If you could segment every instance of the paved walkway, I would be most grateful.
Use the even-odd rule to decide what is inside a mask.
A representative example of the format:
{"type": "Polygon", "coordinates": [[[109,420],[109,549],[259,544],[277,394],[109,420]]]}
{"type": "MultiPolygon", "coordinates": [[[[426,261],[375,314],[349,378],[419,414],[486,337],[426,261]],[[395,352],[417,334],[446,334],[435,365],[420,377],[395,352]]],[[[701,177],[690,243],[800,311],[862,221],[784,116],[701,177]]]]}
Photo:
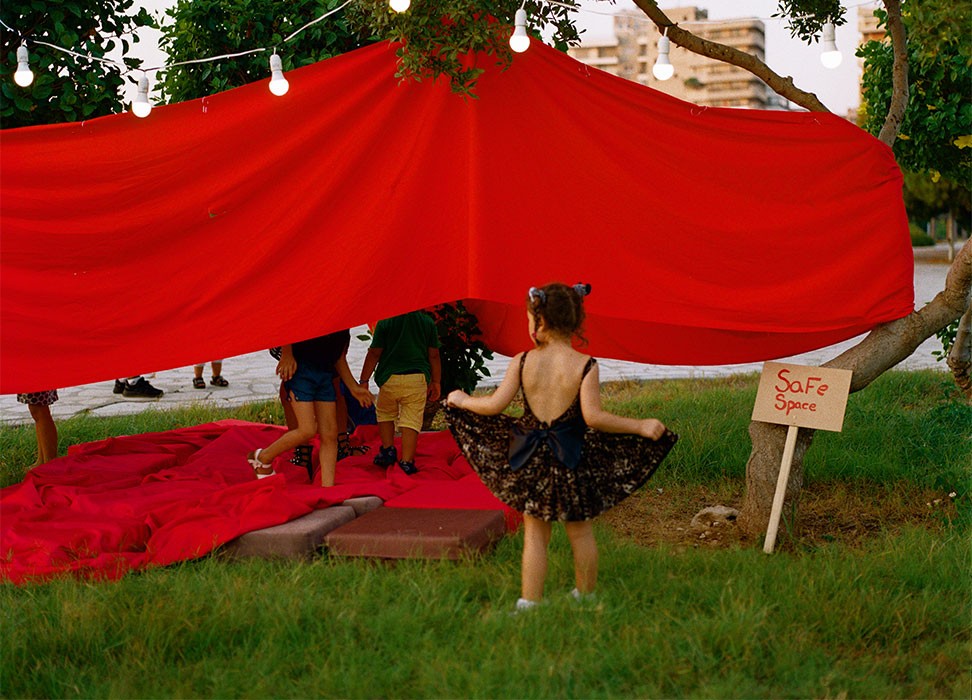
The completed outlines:
{"type": "MultiPolygon", "coordinates": [[[[113,380],[80,386],[59,389],[60,400],[51,407],[56,420],[79,414],[98,416],[126,415],[152,408],[162,409],[202,402],[209,402],[228,407],[275,398],[279,385],[274,374],[276,363],[266,351],[225,359],[222,374],[231,384],[225,388],[208,387],[202,390],[192,388],[192,367],[158,372],[149,378],[153,385],[166,392],[159,401],[131,401],[112,393],[113,380]]],[[[660,366],[602,359],[600,363],[602,380],[717,377],[761,371],[762,363],[715,366],[660,366]]],[[[915,293],[917,306],[921,307],[943,289],[948,266],[940,254],[935,257],[939,262],[924,262],[934,251],[916,253],[915,293]]],[[[931,352],[942,348],[938,340],[932,337],[899,366],[907,369],[934,368],[945,370],[944,363],[936,361],[931,352]]],[[[14,395],[1,395],[0,400],[0,424],[21,424],[30,422],[27,406],[17,403],[14,395]]],[[[831,347],[785,359],[800,364],[819,365],[858,342],[854,339],[831,347]]],[[[348,358],[353,374],[361,368],[367,349],[366,344],[352,337],[348,358]]],[[[488,366],[493,376],[485,385],[495,384],[503,377],[509,358],[498,355],[488,366]]],[[[210,373],[208,364],[203,375],[208,380],[210,373]]],[[[352,336],[364,330],[363,326],[352,332],[352,336]]]]}

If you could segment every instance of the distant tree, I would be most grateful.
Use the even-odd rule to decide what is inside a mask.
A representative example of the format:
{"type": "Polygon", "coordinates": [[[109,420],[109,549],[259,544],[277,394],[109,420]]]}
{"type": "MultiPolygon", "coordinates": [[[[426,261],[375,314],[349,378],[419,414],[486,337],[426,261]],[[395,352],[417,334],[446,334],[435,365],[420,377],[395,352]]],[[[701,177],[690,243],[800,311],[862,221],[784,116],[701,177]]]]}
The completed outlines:
{"type": "MultiPolygon", "coordinates": [[[[37,0],[4,0],[0,9],[0,19],[15,32],[2,27],[0,38],[4,66],[17,66],[16,53],[23,40],[27,44],[34,81],[26,88],[16,85],[12,78],[13,69],[5,70],[0,81],[0,122],[4,128],[75,121],[124,111],[120,92],[125,82],[124,72],[119,66],[96,60],[119,48],[124,55],[138,39],[134,32],[140,27],[152,25],[152,19],[144,9],[136,9],[133,0],[74,0],[70,2],[37,0]],[[70,49],[82,56],[73,56],[36,42],[44,42],[70,49]]],[[[125,58],[123,63],[130,68],[139,66],[139,59],[125,58]]]]}
{"type": "MultiPolygon", "coordinates": [[[[344,10],[308,27],[288,42],[283,40],[306,24],[339,6],[339,0],[181,0],[166,12],[168,20],[161,23],[161,47],[167,52],[167,64],[235,53],[261,47],[276,47],[285,71],[306,65],[347,52],[371,42],[368,33],[351,28],[344,10]]],[[[270,51],[216,61],[175,67],[165,71],[158,82],[165,101],[180,102],[219,92],[269,77],[270,51]]]]}

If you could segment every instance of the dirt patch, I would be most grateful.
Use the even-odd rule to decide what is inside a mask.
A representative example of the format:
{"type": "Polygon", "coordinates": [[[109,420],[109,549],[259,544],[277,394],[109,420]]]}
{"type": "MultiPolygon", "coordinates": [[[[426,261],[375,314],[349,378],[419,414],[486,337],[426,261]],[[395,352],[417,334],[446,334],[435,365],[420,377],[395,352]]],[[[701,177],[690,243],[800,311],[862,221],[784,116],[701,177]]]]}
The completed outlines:
{"type": "MultiPolygon", "coordinates": [[[[904,486],[884,491],[869,484],[856,485],[839,482],[811,484],[804,487],[801,496],[799,531],[795,539],[786,534],[782,525],[777,543],[778,550],[808,550],[835,541],[857,547],[880,532],[895,531],[906,525],[914,525],[942,531],[957,517],[955,496],[937,491],[904,486]]],[[[692,519],[702,509],[717,505],[740,508],[744,485],[728,482],[711,487],[653,488],[650,484],[601,518],[615,533],[640,545],[652,547],[664,544],[677,548],[718,548],[761,545],[743,536],[732,520],[712,526],[692,527],[692,519]]]]}

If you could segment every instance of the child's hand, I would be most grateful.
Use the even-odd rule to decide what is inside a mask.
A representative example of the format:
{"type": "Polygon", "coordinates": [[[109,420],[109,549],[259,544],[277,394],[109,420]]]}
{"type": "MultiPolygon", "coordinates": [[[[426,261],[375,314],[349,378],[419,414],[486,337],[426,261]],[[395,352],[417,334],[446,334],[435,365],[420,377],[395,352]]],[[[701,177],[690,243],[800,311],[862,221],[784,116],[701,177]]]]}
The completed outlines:
{"type": "Polygon", "coordinates": [[[428,384],[427,393],[427,399],[432,402],[436,401],[440,398],[441,394],[441,386],[439,382],[433,381],[428,384]]]}
{"type": "Polygon", "coordinates": [[[372,405],[374,400],[372,394],[365,388],[359,385],[356,385],[348,387],[352,395],[362,407],[367,407],[372,405]]]}
{"type": "Polygon", "coordinates": [[[655,440],[659,439],[665,432],[666,428],[661,422],[655,419],[646,419],[641,422],[638,434],[643,437],[655,440]]]}
{"type": "Polygon", "coordinates": [[[295,373],[297,368],[297,364],[292,355],[283,354],[276,368],[276,373],[283,381],[287,381],[292,378],[295,373]]]}
{"type": "Polygon", "coordinates": [[[459,408],[461,408],[464,402],[469,396],[466,392],[457,389],[451,392],[450,393],[447,398],[447,405],[459,408]]]}

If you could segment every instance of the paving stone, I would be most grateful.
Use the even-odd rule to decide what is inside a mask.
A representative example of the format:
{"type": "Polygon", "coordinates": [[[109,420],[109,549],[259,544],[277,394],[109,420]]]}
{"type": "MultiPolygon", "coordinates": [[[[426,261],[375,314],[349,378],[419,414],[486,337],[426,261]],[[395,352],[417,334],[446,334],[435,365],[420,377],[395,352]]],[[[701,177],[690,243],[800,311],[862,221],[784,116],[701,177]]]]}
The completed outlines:
{"type": "Polygon", "coordinates": [[[313,557],[321,547],[327,533],[355,519],[355,511],[351,506],[339,505],[313,511],[301,517],[285,523],[247,533],[224,545],[222,551],[231,556],[243,558],[247,557],[300,559],[313,557]]]}
{"type": "Polygon", "coordinates": [[[506,532],[503,512],[498,510],[479,510],[424,508],[392,508],[380,507],[330,532],[324,540],[329,554],[335,556],[364,557],[395,559],[427,558],[436,559],[457,559],[463,556],[488,551],[506,532]]]}
{"type": "Polygon", "coordinates": [[[360,516],[377,508],[383,505],[384,501],[380,497],[374,496],[363,496],[345,500],[343,504],[351,507],[354,509],[356,516],[360,516]]]}

